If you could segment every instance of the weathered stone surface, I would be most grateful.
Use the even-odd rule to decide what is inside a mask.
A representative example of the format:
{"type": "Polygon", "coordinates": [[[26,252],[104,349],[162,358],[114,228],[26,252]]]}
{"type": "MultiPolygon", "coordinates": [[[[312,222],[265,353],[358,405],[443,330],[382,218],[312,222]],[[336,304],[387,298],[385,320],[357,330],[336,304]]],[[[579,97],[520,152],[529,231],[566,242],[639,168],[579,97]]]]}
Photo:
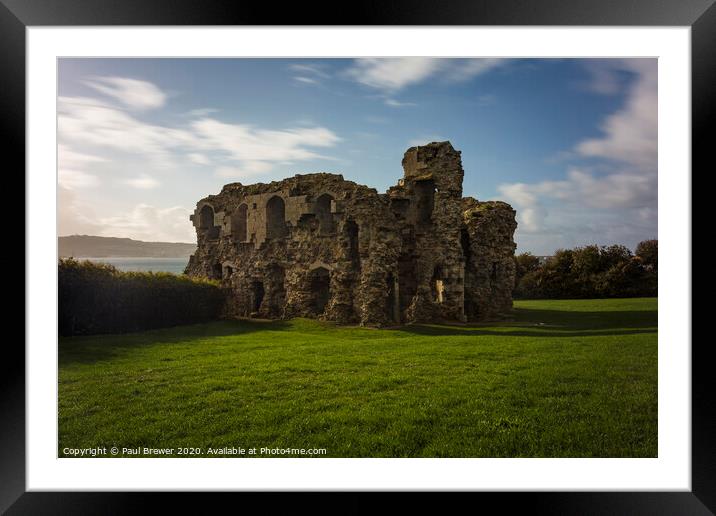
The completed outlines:
{"type": "Polygon", "coordinates": [[[424,321],[475,321],[502,317],[510,312],[512,305],[511,293],[514,281],[514,249],[515,211],[503,202],[484,202],[462,197],[463,172],[460,155],[448,141],[408,149],[403,159],[404,177],[385,194],[344,179],[341,175],[321,173],[301,175],[268,184],[243,185],[239,183],[227,184],[220,193],[201,200],[191,218],[197,231],[198,248],[186,268],[187,274],[220,279],[227,292],[226,316],[281,318],[300,316],[377,326],[424,321]]]}

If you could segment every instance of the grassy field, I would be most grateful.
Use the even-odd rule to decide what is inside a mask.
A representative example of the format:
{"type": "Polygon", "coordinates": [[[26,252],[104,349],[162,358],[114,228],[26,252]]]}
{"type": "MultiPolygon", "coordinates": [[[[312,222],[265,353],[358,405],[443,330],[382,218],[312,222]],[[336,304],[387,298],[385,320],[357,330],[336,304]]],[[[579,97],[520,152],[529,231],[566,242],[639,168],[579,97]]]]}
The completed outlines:
{"type": "Polygon", "coordinates": [[[422,325],[390,330],[344,327],[308,320],[274,321],[227,321],[124,335],[63,338],[59,346],[59,456],[67,456],[62,449],[102,446],[172,448],[175,457],[182,447],[199,448],[205,457],[209,448],[256,449],[259,457],[261,448],[324,448],[330,457],[655,457],[657,453],[657,302],[656,298],[603,300],[516,301],[514,322],[467,326],[422,325]]]}

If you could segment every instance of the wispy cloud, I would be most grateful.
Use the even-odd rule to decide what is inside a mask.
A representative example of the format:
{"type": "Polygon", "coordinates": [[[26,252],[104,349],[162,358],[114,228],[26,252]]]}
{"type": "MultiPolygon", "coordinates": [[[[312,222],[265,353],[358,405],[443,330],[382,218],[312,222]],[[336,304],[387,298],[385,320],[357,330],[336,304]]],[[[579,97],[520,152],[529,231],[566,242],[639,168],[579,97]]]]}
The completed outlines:
{"type": "Polygon", "coordinates": [[[178,206],[162,208],[147,204],[139,204],[122,216],[99,218],[98,225],[101,229],[99,235],[131,238],[148,241],[187,242],[194,242],[196,238],[193,227],[188,222],[191,210],[178,206]]]}
{"type": "Polygon", "coordinates": [[[166,100],[167,96],[164,92],[151,82],[121,77],[94,77],[84,81],[86,85],[114,99],[119,101],[127,107],[140,110],[157,108],[163,106],[166,100]]]}
{"type": "Polygon", "coordinates": [[[292,71],[304,75],[310,75],[322,78],[329,78],[330,76],[325,65],[316,63],[297,63],[289,65],[289,69],[292,71]]]}
{"type": "Polygon", "coordinates": [[[448,64],[446,72],[445,78],[451,81],[466,81],[502,66],[507,63],[507,60],[498,58],[474,58],[468,59],[447,60],[448,64]]]}
{"type": "Polygon", "coordinates": [[[110,167],[115,163],[134,160],[143,162],[146,173],[126,176],[122,170],[116,170],[112,177],[115,184],[122,184],[147,193],[162,186],[152,171],[170,171],[187,162],[205,167],[216,176],[227,179],[254,177],[269,174],[274,166],[312,159],[333,159],[319,151],[336,145],[341,139],[330,129],[316,125],[282,128],[260,127],[253,125],[220,121],[217,110],[204,108],[184,113],[179,119],[181,123],[163,125],[143,120],[142,111],[162,106],[168,96],[150,82],[112,78],[93,78],[87,83],[109,98],[103,100],[87,97],[58,97],[58,137],[60,206],[58,215],[61,234],[83,233],[110,236],[124,236],[141,240],[192,241],[195,237],[189,219],[190,210],[181,206],[160,207],[150,202],[141,203],[119,216],[95,215],[87,199],[77,195],[80,190],[100,185],[100,178],[92,169],[99,164],[110,167]],[[223,163],[221,167],[209,169],[214,163],[223,163]]]}
{"type": "Polygon", "coordinates": [[[411,102],[404,102],[396,100],[391,98],[388,98],[384,101],[387,106],[392,107],[400,108],[401,107],[410,107],[415,106],[418,104],[411,102]]]}
{"type": "Polygon", "coordinates": [[[97,222],[94,212],[87,206],[78,199],[77,192],[60,184],[58,187],[58,202],[57,220],[59,235],[85,234],[94,235],[99,235],[102,229],[101,224],[97,222]]]}
{"type": "Polygon", "coordinates": [[[145,174],[140,176],[124,180],[123,182],[128,185],[134,188],[139,189],[152,189],[157,187],[161,184],[157,179],[145,174]]]}
{"type": "Polygon", "coordinates": [[[626,103],[621,109],[605,119],[601,126],[603,136],[582,141],[576,147],[576,151],[585,157],[594,157],[616,161],[640,168],[655,170],[657,159],[658,128],[657,119],[657,65],[654,59],[632,59],[630,60],[616,60],[611,66],[618,71],[628,71],[636,75],[636,79],[629,92],[626,103]]]}
{"type": "Polygon", "coordinates": [[[212,162],[206,155],[198,153],[189,153],[187,156],[190,161],[195,164],[200,165],[208,165],[212,162]]]}
{"type": "Polygon", "coordinates": [[[58,180],[59,184],[69,189],[88,188],[98,186],[100,182],[96,174],[92,173],[86,169],[91,169],[93,165],[106,161],[106,160],[97,156],[76,152],[68,146],[60,144],[58,147],[58,180]]]}
{"type": "Polygon", "coordinates": [[[196,109],[192,109],[180,115],[188,118],[198,118],[205,117],[212,114],[220,112],[215,108],[198,108],[196,109]]]}
{"type": "Polygon", "coordinates": [[[259,161],[246,161],[239,167],[220,166],[216,170],[216,176],[226,179],[244,179],[254,177],[265,173],[271,170],[272,167],[270,163],[259,161]]]}
{"type": "Polygon", "coordinates": [[[344,76],[368,87],[388,93],[395,93],[409,86],[423,82],[430,78],[436,78],[451,82],[468,80],[503,65],[506,61],[502,59],[490,58],[454,59],[418,57],[406,57],[404,58],[368,58],[356,59],[351,67],[344,72],[344,76]]]}
{"type": "Polygon", "coordinates": [[[309,77],[301,76],[295,76],[294,79],[295,81],[313,85],[318,84],[319,84],[319,81],[315,79],[309,77]]]}
{"type": "Polygon", "coordinates": [[[167,168],[174,166],[179,159],[178,151],[187,152],[187,157],[194,163],[206,165],[212,162],[208,154],[214,154],[233,162],[232,166],[242,169],[252,169],[254,162],[263,162],[265,171],[271,169],[269,165],[282,162],[329,158],[312,149],[332,147],[340,141],[339,137],[329,129],[320,126],[279,129],[261,128],[248,124],[228,123],[206,116],[196,118],[178,126],[165,126],[145,122],[120,108],[109,103],[82,97],[59,97],[58,102],[58,125],[60,141],[68,145],[74,144],[109,149],[143,157],[154,167],[167,168]]]}
{"type": "Polygon", "coordinates": [[[76,170],[63,168],[58,170],[58,181],[60,185],[73,190],[77,189],[94,187],[98,186],[100,182],[97,176],[81,170],[76,170]]]}
{"type": "MultiPolygon", "coordinates": [[[[581,141],[564,159],[587,158],[596,161],[596,165],[569,166],[563,178],[533,183],[509,183],[500,185],[498,189],[502,196],[517,208],[518,234],[522,245],[531,248],[552,246],[549,252],[560,245],[569,246],[608,240],[615,242],[629,243],[648,232],[656,233],[657,175],[657,93],[656,60],[632,59],[601,63],[601,67],[612,66],[612,72],[629,72],[632,80],[626,84],[626,100],[620,109],[606,117],[600,125],[602,136],[581,141]]],[[[602,84],[598,88],[605,94],[612,94],[611,90],[602,84]]],[[[595,80],[605,81],[601,75],[595,80]]]]}
{"type": "Polygon", "coordinates": [[[357,59],[352,67],[345,71],[346,76],[368,87],[393,92],[400,90],[409,85],[421,82],[429,77],[441,67],[441,60],[432,58],[413,57],[415,58],[367,58],[357,59]]]}
{"type": "Polygon", "coordinates": [[[332,76],[325,65],[317,63],[298,63],[289,65],[288,69],[293,73],[294,73],[293,80],[299,83],[317,86],[321,86],[321,84],[332,76]]]}
{"type": "Polygon", "coordinates": [[[213,119],[205,118],[192,123],[191,127],[193,136],[192,145],[205,150],[221,151],[231,159],[242,162],[264,161],[269,163],[290,160],[306,160],[326,157],[308,148],[313,147],[331,147],[340,141],[339,137],[328,129],[321,127],[303,127],[281,130],[259,129],[247,124],[229,124],[213,119]]]}

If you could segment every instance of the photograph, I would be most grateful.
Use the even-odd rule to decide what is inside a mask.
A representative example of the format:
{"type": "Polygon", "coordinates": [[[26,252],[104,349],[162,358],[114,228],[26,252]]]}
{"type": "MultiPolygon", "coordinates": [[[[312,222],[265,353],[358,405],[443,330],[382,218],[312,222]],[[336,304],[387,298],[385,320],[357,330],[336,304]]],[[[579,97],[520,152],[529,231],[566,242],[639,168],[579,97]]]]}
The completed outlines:
{"type": "Polygon", "coordinates": [[[56,106],[57,358],[57,459],[118,458],[659,458],[658,226],[659,60],[655,57],[355,57],[58,57],[56,106]]]}

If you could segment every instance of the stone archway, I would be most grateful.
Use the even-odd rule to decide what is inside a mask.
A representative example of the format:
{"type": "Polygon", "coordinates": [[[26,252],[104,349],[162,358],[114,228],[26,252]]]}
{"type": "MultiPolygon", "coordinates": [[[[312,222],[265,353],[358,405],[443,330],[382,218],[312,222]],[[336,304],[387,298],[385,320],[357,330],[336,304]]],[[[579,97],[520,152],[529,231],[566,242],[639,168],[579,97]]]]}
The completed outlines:
{"type": "Polygon", "coordinates": [[[199,213],[199,229],[205,230],[208,238],[213,239],[218,238],[220,229],[219,227],[214,225],[215,212],[212,206],[206,203],[201,209],[199,213]]]}
{"type": "Polygon", "coordinates": [[[310,271],[309,276],[310,306],[311,311],[314,315],[318,316],[323,314],[330,300],[331,293],[330,290],[330,271],[322,265],[310,271]]]}
{"type": "Polygon", "coordinates": [[[333,215],[331,211],[332,205],[334,198],[329,194],[325,193],[316,198],[315,209],[316,217],[319,223],[319,234],[324,235],[332,234],[334,231],[334,226],[333,215]]]}
{"type": "Polygon", "coordinates": [[[246,203],[241,204],[233,215],[231,221],[231,228],[233,237],[235,242],[245,242],[247,238],[247,229],[248,207],[246,203]]]}
{"type": "Polygon", "coordinates": [[[266,236],[268,239],[277,238],[282,238],[286,236],[287,230],[285,220],[285,201],[279,196],[273,196],[268,201],[266,205],[266,236]]]}

